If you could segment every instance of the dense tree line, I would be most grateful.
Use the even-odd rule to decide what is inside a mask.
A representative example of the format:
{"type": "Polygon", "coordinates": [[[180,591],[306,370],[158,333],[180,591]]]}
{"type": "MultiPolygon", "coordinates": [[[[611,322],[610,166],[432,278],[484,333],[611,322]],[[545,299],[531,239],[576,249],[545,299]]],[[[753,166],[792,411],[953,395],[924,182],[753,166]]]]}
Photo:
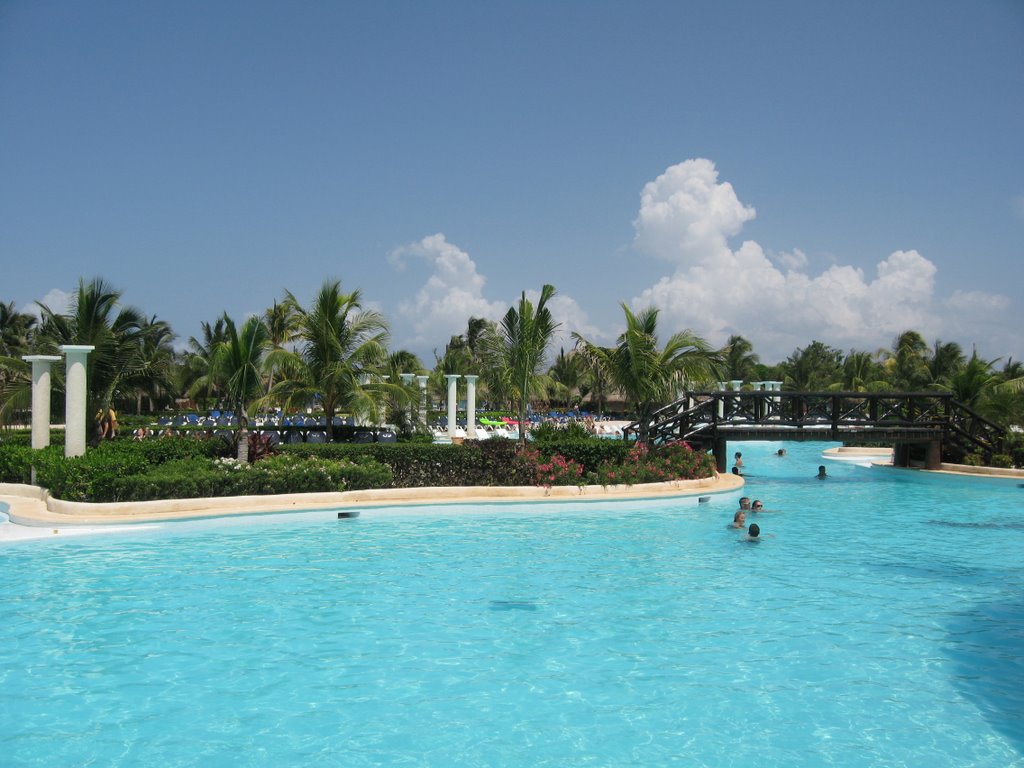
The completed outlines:
{"type": "MultiPolygon", "coordinates": [[[[479,401],[524,418],[528,408],[583,408],[602,413],[613,399],[631,415],[642,416],[671,401],[684,388],[711,388],[719,381],[782,381],[789,391],[943,391],[1003,426],[1024,424],[1024,367],[1016,360],[983,360],[973,350],[969,356],[956,342],[928,341],[914,329],[899,334],[887,349],[844,351],[814,339],[775,365],[764,364],[747,339],[736,334],[719,350],[686,329],[659,335],[657,307],[637,312],[622,304],[626,329],[609,348],[574,334],[575,347],[552,355],[551,342],[558,327],[547,308],[556,288],[545,285],[536,304],[523,295],[498,323],[470,316],[464,333],[452,337],[429,367],[407,350],[391,350],[387,319],[364,305],[360,290],[344,291],[339,281],[326,280],[310,306],[304,306],[288,290],[261,315],[238,321],[225,314],[200,324],[200,337],[190,337],[182,352],[173,346],[177,338],[168,324],[122,302],[122,293],[102,279],[80,280],[67,313],[39,305],[37,313],[18,312],[13,303],[0,304],[0,423],[11,423],[30,403],[30,368],[23,355],[55,353],[61,344],[90,344],[96,349],[88,358],[89,412],[100,414],[112,408],[137,414],[166,412],[193,403],[199,408],[226,407],[237,413],[242,431],[255,411],[277,408],[352,415],[368,423],[394,423],[407,433],[426,427],[418,422],[419,385],[402,374],[427,375],[431,399],[443,399],[446,374],[479,374],[479,401]]],[[[61,396],[63,370],[53,367],[54,393],[61,396]]]]}

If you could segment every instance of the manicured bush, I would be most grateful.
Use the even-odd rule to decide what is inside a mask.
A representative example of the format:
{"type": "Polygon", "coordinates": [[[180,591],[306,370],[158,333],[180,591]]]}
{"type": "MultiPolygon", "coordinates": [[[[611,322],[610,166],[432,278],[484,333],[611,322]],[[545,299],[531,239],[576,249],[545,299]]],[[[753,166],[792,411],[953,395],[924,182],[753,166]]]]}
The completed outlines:
{"type": "Polygon", "coordinates": [[[254,495],[309,493],[389,487],[391,479],[389,468],[370,459],[358,464],[346,461],[288,456],[273,456],[254,464],[242,464],[231,458],[212,459],[197,456],[160,464],[137,474],[118,477],[100,486],[93,486],[94,501],[134,501],[175,498],[197,498],[254,495]]]}
{"type": "Polygon", "coordinates": [[[140,473],[113,479],[94,497],[88,500],[96,502],[137,501],[184,498],[201,498],[228,495],[229,484],[226,480],[226,471],[215,466],[212,458],[198,456],[169,461],[152,467],[140,473]]]}
{"type": "MultiPolygon", "coordinates": [[[[19,442],[8,442],[6,440],[0,444],[0,482],[9,483],[19,483],[26,484],[31,482],[31,469],[36,452],[27,444],[19,442]]],[[[64,448],[52,446],[46,450],[52,453],[56,452],[61,456],[64,448]]]]}
{"type": "Polygon", "coordinates": [[[284,455],[311,456],[337,459],[346,458],[358,462],[362,456],[390,466],[393,476],[393,487],[405,488],[418,487],[430,487],[483,486],[532,484],[532,472],[525,465],[516,463],[516,442],[504,440],[468,441],[461,445],[444,445],[409,443],[327,444],[300,444],[281,446],[284,455]]]}

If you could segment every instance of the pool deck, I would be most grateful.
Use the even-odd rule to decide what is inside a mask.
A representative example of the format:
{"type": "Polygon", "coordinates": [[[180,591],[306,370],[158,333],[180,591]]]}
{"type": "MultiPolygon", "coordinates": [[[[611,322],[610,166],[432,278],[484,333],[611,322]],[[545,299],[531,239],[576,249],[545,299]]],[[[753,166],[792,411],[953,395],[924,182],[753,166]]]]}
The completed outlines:
{"type": "Polygon", "coordinates": [[[657,498],[680,498],[732,492],[743,487],[743,478],[726,473],[715,478],[627,486],[483,487],[440,487],[405,489],[385,489],[322,493],[183,499],[136,502],[100,503],[68,502],[51,497],[45,489],[30,485],[0,484],[0,502],[6,503],[9,523],[0,524],[0,542],[40,537],[44,528],[47,536],[63,533],[80,533],[119,529],[135,524],[195,520],[199,519],[334,509],[341,511],[385,507],[444,504],[478,504],[569,501],[608,501],[657,498]]]}

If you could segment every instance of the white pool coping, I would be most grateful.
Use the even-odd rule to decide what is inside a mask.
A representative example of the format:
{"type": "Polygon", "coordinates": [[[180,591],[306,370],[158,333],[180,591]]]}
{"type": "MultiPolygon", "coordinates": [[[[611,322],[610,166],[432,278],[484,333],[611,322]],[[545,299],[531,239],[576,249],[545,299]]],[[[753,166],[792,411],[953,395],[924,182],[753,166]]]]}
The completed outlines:
{"type": "Polygon", "coordinates": [[[0,542],[130,529],[141,524],[168,523],[209,518],[239,517],[338,509],[363,512],[390,507],[437,505],[464,505],[505,503],[574,501],[578,502],[684,498],[733,492],[744,486],[743,478],[726,473],[715,478],[632,485],[607,486],[503,487],[438,487],[407,489],[385,489],[324,493],[182,499],[134,502],[100,503],[69,502],[54,498],[44,489],[32,485],[0,484],[0,501],[7,506],[5,522],[0,522],[0,542]]]}

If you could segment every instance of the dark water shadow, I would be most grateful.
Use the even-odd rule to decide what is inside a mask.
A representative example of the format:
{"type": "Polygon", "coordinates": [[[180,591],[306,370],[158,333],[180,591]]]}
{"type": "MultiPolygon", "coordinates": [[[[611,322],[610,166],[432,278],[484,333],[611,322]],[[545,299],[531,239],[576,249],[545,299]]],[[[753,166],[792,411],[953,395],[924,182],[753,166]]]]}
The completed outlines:
{"type": "Polygon", "coordinates": [[[1013,521],[1009,522],[988,521],[976,522],[947,521],[943,520],[928,520],[925,524],[959,528],[990,529],[999,529],[1024,530],[1024,521],[1017,522],[1013,521]]]}
{"type": "Polygon", "coordinates": [[[491,600],[489,604],[489,609],[493,611],[510,611],[514,610],[525,611],[537,611],[537,606],[533,601],[517,600],[491,600]]]}
{"type": "Polygon", "coordinates": [[[948,626],[946,649],[954,664],[953,684],[974,704],[991,727],[1010,740],[1018,751],[1024,754],[1024,600],[1014,598],[1013,602],[979,603],[973,610],[954,615],[948,626]]]}

